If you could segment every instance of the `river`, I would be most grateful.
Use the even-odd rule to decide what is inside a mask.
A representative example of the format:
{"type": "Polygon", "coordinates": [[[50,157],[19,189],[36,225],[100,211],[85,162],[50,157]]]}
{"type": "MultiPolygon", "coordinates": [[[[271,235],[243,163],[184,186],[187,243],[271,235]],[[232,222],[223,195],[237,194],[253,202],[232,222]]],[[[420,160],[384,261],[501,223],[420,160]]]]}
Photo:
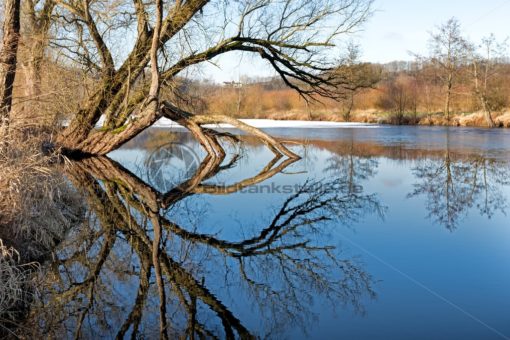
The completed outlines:
{"type": "Polygon", "coordinates": [[[510,131],[461,128],[373,126],[348,126],[341,128],[268,128],[269,133],[288,142],[293,151],[304,157],[298,161],[277,158],[257,140],[244,135],[242,145],[228,145],[225,159],[209,159],[189,134],[178,129],[152,128],[106,158],[84,160],[75,164],[66,176],[81,191],[88,210],[86,221],[78,229],[69,231],[52,259],[43,265],[40,286],[29,317],[30,327],[39,327],[39,333],[58,338],[130,337],[134,333],[143,338],[159,337],[160,314],[171,339],[179,336],[232,337],[346,339],[504,339],[510,337],[510,227],[508,216],[510,195],[510,131]],[[160,266],[152,265],[156,255],[160,266]]]}

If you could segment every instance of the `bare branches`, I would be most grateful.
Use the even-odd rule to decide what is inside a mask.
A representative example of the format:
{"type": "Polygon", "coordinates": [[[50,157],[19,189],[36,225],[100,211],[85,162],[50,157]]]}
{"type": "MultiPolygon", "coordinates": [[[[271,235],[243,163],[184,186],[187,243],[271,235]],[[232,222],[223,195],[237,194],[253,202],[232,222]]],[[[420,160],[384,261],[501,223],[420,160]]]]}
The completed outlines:
{"type": "Polygon", "coordinates": [[[335,97],[334,88],[340,85],[327,73],[331,69],[333,60],[322,53],[328,50],[338,42],[338,37],[355,29],[369,17],[371,1],[348,1],[280,1],[276,6],[267,1],[258,1],[248,2],[240,21],[237,36],[239,40],[245,42],[240,50],[256,53],[268,62],[289,86],[300,92],[305,98],[312,99],[314,94],[327,97],[335,97]]]}
{"type": "MultiPolygon", "coordinates": [[[[178,74],[195,65],[209,61],[223,54],[234,51],[252,54],[266,60],[287,85],[297,91],[307,100],[315,100],[319,97],[338,98],[338,86],[345,86],[345,80],[331,73],[331,68],[336,60],[324,52],[333,47],[342,35],[353,31],[369,17],[372,0],[320,0],[316,1],[298,0],[243,0],[238,2],[203,0],[178,1],[169,5],[166,14],[162,5],[135,0],[85,0],[79,1],[57,0],[63,27],[69,30],[69,34],[56,40],[61,47],[68,50],[75,60],[81,60],[94,73],[102,74],[102,83],[77,114],[59,140],[68,149],[80,150],[89,153],[106,153],[133,137],[160,117],[159,108],[147,110],[147,97],[158,99],[160,87],[165,86],[171,88],[178,74]],[[114,55],[111,47],[114,37],[122,29],[132,31],[136,28],[137,35],[132,42],[132,49],[123,57],[114,55]],[[94,128],[102,115],[106,116],[102,129],[98,132],[94,128]],[[144,80],[149,64],[152,78],[149,83],[144,80]],[[96,50],[101,60],[95,60],[95,53],[91,53],[91,48],[96,50]],[[103,146],[95,146],[101,139],[103,146]],[[128,19],[123,20],[123,12],[128,19]]],[[[278,145],[274,145],[278,149],[286,151],[278,145]]]]}
{"type": "Polygon", "coordinates": [[[228,116],[195,115],[179,109],[170,103],[165,102],[162,108],[162,114],[166,117],[180,123],[192,132],[208,152],[211,157],[215,157],[224,155],[223,148],[217,142],[215,136],[210,134],[208,130],[204,130],[200,125],[211,124],[227,123],[232,125],[238,129],[252,134],[257,137],[270,148],[272,152],[279,156],[284,155],[292,159],[299,159],[300,157],[291,151],[281,143],[264,132],[228,116]]]}
{"type": "Polygon", "coordinates": [[[150,100],[156,100],[156,104],[158,101],[158,96],[160,88],[160,76],[158,66],[158,53],[160,45],[160,40],[163,11],[163,5],[162,0],[157,0],[156,11],[156,21],[155,26],[153,31],[153,35],[150,54],[151,66],[151,85],[149,93],[150,100]]]}
{"type": "Polygon", "coordinates": [[[432,62],[438,65],[442,70],[441,78],[446,91],[445,100],[444,113],[448,120],[450,119],[450,105],[453,88],[456,82],[459,69],[461,65],[466,63],[467,59],[468,44],[462,35],[459,22],[456,18],[452,18],[438,28],[436,32],[432,33],[430,42],[432,55],[432,62]]]}
{"type": "MultiPolygon", "coordinates": [[[[91,38],[101,58],[102,64],[102,73],[106,75],[111,75],[114,71],[114,61],[111,53],[103,38],[104,34],[99,31],[97,24],[92,14],[90,6],[91,5],[90,0],[85,0],[74,2],[75,1],[56,0],[57,4],[71,13],[74,17],[73,21],[77,28],[83,23],[87,28],[91,38]]],[[[82,43],[79,44],[86,50],[88,48],[82,43]]],[[[81,32],[78,37],[82,36],[81,32]]],[[[84,40],[80,38],[79,41],[84,40]]]]}

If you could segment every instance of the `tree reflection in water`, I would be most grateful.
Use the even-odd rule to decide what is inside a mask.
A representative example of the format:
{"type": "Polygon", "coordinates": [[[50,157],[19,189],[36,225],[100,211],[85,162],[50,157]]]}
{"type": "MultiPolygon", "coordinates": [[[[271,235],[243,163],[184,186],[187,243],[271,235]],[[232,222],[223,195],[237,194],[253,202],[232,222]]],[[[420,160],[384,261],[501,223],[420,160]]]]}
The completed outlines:
{"type": "Polygon", "coordinates": [[[335,305],[347,304],[361,311],[363,298],[375,296],[372,278],[356,260],[340,256],[340,250],[325,243],[325,221],[341,224],[359,218],[368,212],[383,211],[375,196],[348,189],[349,181],[339,179],[329,182],[307,182],[283,202],[269,222],[256,221],[251,235],[239,240],[228,240],[213,234],[202,234],[198,226],[179,224],[172,220],[176,208],[183,209],[185,205],[176,205],[188,197],[205,193],[223,195],[234,193],[245,187],[257,184],[279,173],[296,161],[275,158],[257,175],[229,186],[214,186],[203,182],[236,165],[238,157],[225,164],[223,158],[205,158],[193,176],[165,193],[161,193],[109,158],[92,158],[71,164],[68,176],[75,185],[83,190],[90,209],[88,223],[72,231],[56,255],[56,259],[40,278],[40,289],[29,319],[21,331],[23,336],[78,337],[186,337],[251,338],[255,336],[270,336],[292,325],[305,326],[312,317],[312,300],[320,296],[335,305]],[[249,305],[257,319],[251,321],[245,312],[249,305]]]}
{"type": "Polygon", "coordinates": [[[503,191],[503,186],[510,185],[510,167],[507,162],[478,155],[469,157],[453,154],[447,150],[443,159],[423,159],[418,161],[418,165],[412,171],[417,180],[414,186],[414,191],[408,194],[409,198],[420,196],[426,196],[426,208],[429,212],[429,216],[434,222],[444,226],[449,230],[455,230],[460,222],[468,213],[471,208],[476,208],[480,214],[490,219],[498,210],[504,214],[508,206],[507,198],[503,191]]]}
{"type": "Polygon", "coordinates": [[[346,187],[349,192],[363,191],[363,187],[361,183],[375,176],[377,173],[379,162],[377,158],[363,155],[356,147],[355,138],[351,131],[350,137],[346,143],[342,145],[338,145],[333,156],[327,159],[326,167],[324,171],[346,183],[346,187]]]}

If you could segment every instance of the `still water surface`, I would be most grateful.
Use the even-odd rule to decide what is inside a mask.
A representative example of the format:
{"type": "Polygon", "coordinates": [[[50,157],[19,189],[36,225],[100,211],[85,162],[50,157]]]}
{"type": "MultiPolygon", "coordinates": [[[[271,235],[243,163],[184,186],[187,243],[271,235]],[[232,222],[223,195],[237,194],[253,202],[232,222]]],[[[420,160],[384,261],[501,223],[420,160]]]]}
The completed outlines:
{"type": "Polygon", "coordinates": [[[232,146],[222,163],[208,159],[188,134],[178,130],[151,129],[106,159],[85,161],[68,176],[82,190],[90,210],[88,227],[70,233],[58,252],[59,259],[47,268],[57,284],[41,293],[47,303],[35,310],[48,333],[58,337],[129,337],[135,333],[146,338],[159,336],[160,314],[164,312],[169,336],[237,337],[343,339],[504,339],[510,337],[510,224],[508,219],[510,194],[510,131],[497,130],[400,127],[329,129],[268,129],[271,134],[292,142],[292,149],[304,157],[296,162],[274,158],[273,154],[256,140],[246,137],[242,148],[232,146]],[[161,245],[155,253],[153,246],[161,226],[161,245]],[[160,259],[161,269],[152,267],[154,255],[160,259]],[[159,304],[163,293],[166,305],[159,304]]]}

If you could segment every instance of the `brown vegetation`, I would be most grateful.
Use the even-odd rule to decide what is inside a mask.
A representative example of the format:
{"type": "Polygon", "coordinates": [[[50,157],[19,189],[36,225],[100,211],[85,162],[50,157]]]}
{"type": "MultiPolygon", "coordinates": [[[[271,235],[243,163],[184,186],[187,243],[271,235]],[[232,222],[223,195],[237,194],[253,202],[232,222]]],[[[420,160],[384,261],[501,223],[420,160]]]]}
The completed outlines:
{"type": "MultiPolygon", "coordinates": [[[[455,126],[487,126],[486,114],[476,92],[471,92],[468,83],[459,85],[457,92],[451,96],[449,105],[450,119],[442,112],[444,104],[441,84],[435,84],[433,80],[427,80],[430,65],[416,70],[412,70],[417,65],[409,64],[402,70],[390,71],[391,65],[373,66],[384,68],[382,79],[375,87],[361,90],[354,98],[349,121],[358,122],[392,124],[450,125],[455,126]]],[[[271,87],[266,81],[262,83],[250,82],[238,88],[203,83],[195,85],[192,91],[195,95],[191,105],[203,114],[226,114],[238,118],[250,118],[288,120],[308,120],[346,122],[345,111],[349,103],[323,98],[316,102],[308,103],[294,91],[284,88],[278,88],[278,80],[274,79],[271,87]]],[[[496,126],[503,127],[507,126],[499,117],[504,115],[510,99],[510,64],[500,65],[502,71],[497,80],[498,86],[493,98],[494,105],[491,111],[496,126]]]]}
{"type": "Polygon", "coordinates": [[[9,328],[14,327],[17,320],[23,317],[28,303],[31,299],[33,288],[31,278],[34,271],[37,271],[40,262],[44,261],[57,244],[62,240],[67,231],[81,221],[85,209],[76,192],[52,164],[54,159],[43,154],[41,147],[41,136],[39,131],[36,137],[32,136],[30,130],[21,130],[11,127],[9,136],[2,139],[9,147],[0,147],[0,322],[0,337],[10,333],[9,328]]]}

